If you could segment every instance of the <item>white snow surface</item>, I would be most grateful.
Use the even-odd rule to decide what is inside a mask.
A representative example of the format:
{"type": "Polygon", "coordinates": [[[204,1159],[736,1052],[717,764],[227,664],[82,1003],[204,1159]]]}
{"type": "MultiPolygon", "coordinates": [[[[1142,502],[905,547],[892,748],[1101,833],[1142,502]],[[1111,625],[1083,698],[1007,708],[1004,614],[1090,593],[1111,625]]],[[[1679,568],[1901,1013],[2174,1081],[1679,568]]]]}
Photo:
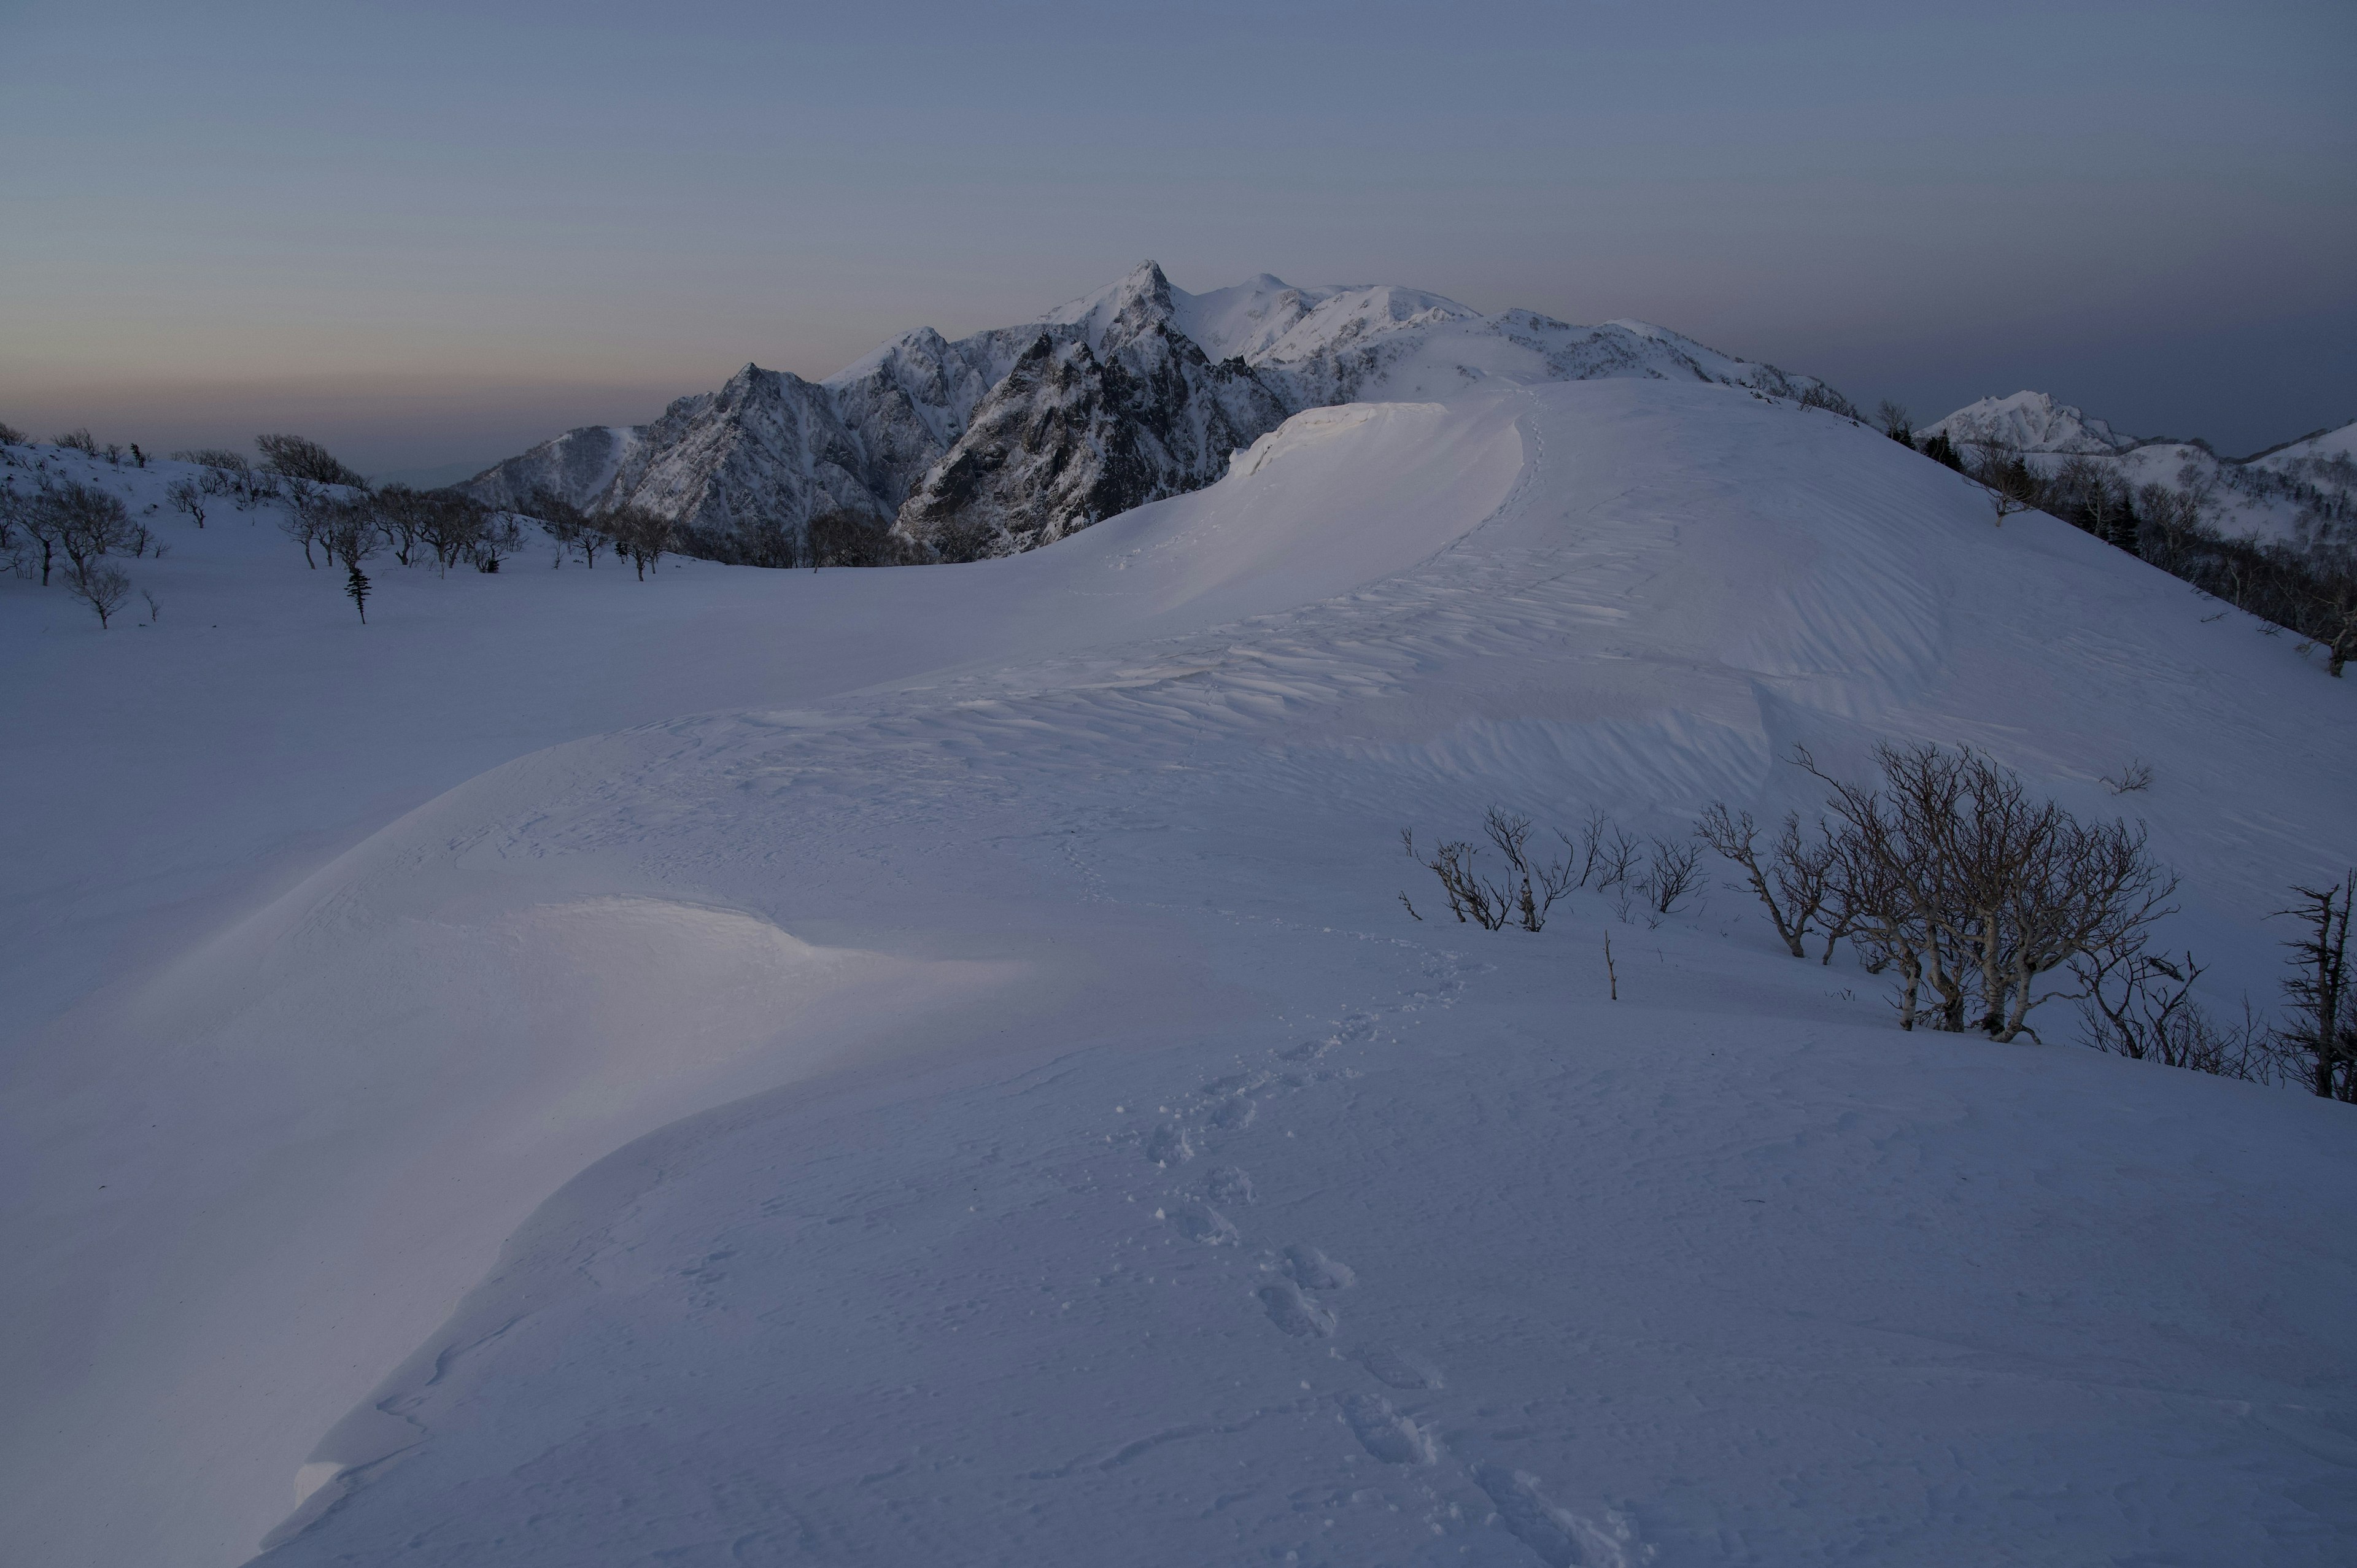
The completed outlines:
{"type": "MultiPolygon", "coordinates": [[[[1797,741],[1846,766],[1887,735],[1980,745],[2083,812],[2133,809],[2185,881],[2169,936],[2212,961],[2212,1004],[2272,991],[2282,888],[2352,861],[2352,697],[2286,639],[2052,519],[1996,528],[1966,481],[1844,420],[1723,385],[1607,379],[1304,413],[1236,457],[1226,479],[1024,555],[964,566],[808,574],[668,564],[651,583],[525,556],[494,577],[380,568],[368,626],[261,516],[151,517],[172,553],[127,564],[164,612],[103,634],[59,592],[0,582],[11,754],[5,775],[5,1403],[0,1504],[20,1561],[77,1564],[270,1564],[688,1563],[2343,1563],[2357,1552],[2357,1131],[2346,1107],[2081,1051],[2059,1002],[2037,1047],[1897,1034],[1872,976],[1788,959],[1739,893],[1652,924],[1588,892],[1536,936],[1442,924],[1395,832],[1461,835],[1493,800],[1568,827],[1592,804],[1638,832],[1676,833],[1713,798],[1772,814],[1810,797],[1779,757],[1797,741]],[[2141,757],[2151,789],[2115,799],[2100,781],[2141,757]]],[[[93,470],[145,505],[175,470],[93,470]]]]}

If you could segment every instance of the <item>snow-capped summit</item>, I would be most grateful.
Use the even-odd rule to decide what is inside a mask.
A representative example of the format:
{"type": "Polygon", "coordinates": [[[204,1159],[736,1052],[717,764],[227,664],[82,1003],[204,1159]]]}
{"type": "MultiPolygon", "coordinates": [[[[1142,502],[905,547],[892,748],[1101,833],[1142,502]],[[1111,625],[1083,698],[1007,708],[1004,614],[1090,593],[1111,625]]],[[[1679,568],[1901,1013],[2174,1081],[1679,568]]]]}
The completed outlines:
{"type": "Polygon", "coordinates": [[[1821,383],[1721,354],[1659,328],[1630,320],[1582,328],[1523,309],[1490,316],[1438,295],[1393,285],[1294,285],[1268,274],[1208,294],[1187,294],[1147,259],[1111,284],[1025,323],[951,341],[929,328],[906,333],[820,383],[749,365],[721,392],[679,400],[651,426],[573,431],[480,474],[467,487],[483,499],[526,507],[542,489],[594,510],[637,504],[677,520],[691,551],[722,560],[790,559],[811,516],[841,508],[894,520],[903,538],[941,559],[1011,553],[1055,540],[1124,509],[1205,486],[1225,472],[1230,456],[1300,409],[1374,399],[1441,400],[1488,380],[1524,384],[1626,376],[1716,381],[1845,408],[1821,383]]]}
{"type": "Polygon", "coordinates": [[[2085,455],[2119,453],[2136,445],[2135,438],[2117,434],[2105,421],[2086,415],[2079,407],[2059,403],[2050,393],[2024,390],[2006,397],[1987,397],[1954,412],[1924,429],[1922,435],[1943,435],[1959,445],[1996,441],[2027,453],[2085,455]]]}

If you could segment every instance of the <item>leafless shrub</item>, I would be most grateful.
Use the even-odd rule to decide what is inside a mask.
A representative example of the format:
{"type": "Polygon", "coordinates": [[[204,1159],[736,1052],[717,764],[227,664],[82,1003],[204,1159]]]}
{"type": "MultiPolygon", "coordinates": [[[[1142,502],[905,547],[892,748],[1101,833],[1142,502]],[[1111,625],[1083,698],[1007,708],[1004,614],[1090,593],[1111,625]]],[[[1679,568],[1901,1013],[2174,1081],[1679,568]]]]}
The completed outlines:
{"type": "Polygon", "coordinates": [[[1674,912],[1680,900],[1692,891],[1697,880],[1701,849],[1686,840],[1651,838],[1649,863],[1640,886],[1653,914],[1663,917],[1674,912]]]}
{"type": "Polygon", "coordinates": [[[93,559],[70,565],[64,580],[68,592],[73,598],[88,607],[99,618],[103,630],[129,596],[132,585],[123,570],[102,560],[93,559]]]}
{"type": "Polygon", "coordinates": [[[184,478],[174,481],[167,489],[167,499],[176,510],[188,516],[200,530],[205,526],[208,496],[199,482],[193,478],[184,478]]]}
{"type": "Polygon", "coordinates": [[[142,596],[148,607],[151,625],[160,624],[160,601],[152,590],[141,589],[142,596]]]}
{"type": "Polygon", "coordinates": [[[14,446],[27,445],[27,438],[24,431],[0,420],[0,445],[14,446]]]}
{"type": "Polygon", "coordinates": [[[526,510],[558,546],[558,564],[566,549],[580,550],[585,566],[594,569],[595,558],[612,540],[599,520],[554,492],[543,489],[535,490],[526,504],[526,510]]]}
{"type": "MultiPolygon", "coordinates": [[[[1493,806],[1485,813],[1481,831],[1504,865],[1501,875],[1487,875],[1476,865],[1482,851],[1469,841],[1444,841],[1425,857],[1416,854],[1412,829],[1401,831],[1404,852],[1435,873],[1451,912],[1459,919],[1495,931],[1511,924],[1533,933],[1543,929],[1553,905],[1576,886],[1574,859],[1542,860],[1530,851],[1534,827],[1529,818],[1493,806]]],[[[1404,892],[1400,899],[1410,914],[1421,919],[1404,892]]]]}
{"type": "Polygon", "coordinates": [[[365,478],[339,460],[320,444],[295,435],[267,434],[256,436],[255,446],[264,457],[264,467],[274,474],[319,485],[366,489],[365,478]]]}
{"type": "Polygon", "coordinates": [[[1599,891],[1628,884],[1643,854],[1642,844],[1621,830],[1607,825],[1596,840],[1597,886],[1599,891]]]}
{"type": "Polygon", "coordinates": [[[178,450],[170,454],[171,460],[220,469],[227,472],[242,473],[251,470],[251,462],[244,455],[233,449],[201,448],[178,450]]]}
{"type": "Polygon", "coordinates": [[[1884,779],[1880,790],[1833,778],[1799,749],[1794,760],[1828,786],[1839,851],[1833,875],[1835,896],[1870,963],[1896,967],[1900,1027],[1980,1032],[2003,1042],[2030,1032],[2026,1016],[2052,993],[2040,991],[2042,977],[2084,953],[2131,950],[2166,908],[2176,881],[2146,856],[2144,832],[2122,822],[2083,824],[2057,804],[2031,802],[2017,776],[1971,750],[1884,744],[1875,751],[1884,779]]]}
{"type": "Polygon", "coordinates": [[[1824,961],[1829,962],[1840,924],[1828,908],[1832,872],[1839,851],[1821,819],[1813,837],[1804,838],[1798,812],[1789,813],[1764,865],[1756,848],[1758,829],[1749,812],[1730,814],[1723,804],[1713,804],[1696,823],[1695,835],[1711,850],[1742,868],[1750,890],[1760,899],[1780,939],[1795,958],[1805,958],[1805,938],[1813,929],[1824,929],[1827,938],[1824,961]]]}
{"type": "Polygon", "coordinates": [[[94,460],[101,455],[101,448],[88,429],[83,427],[59,435],[53,438],[53,445],[59,447],[81,452],[94,460]]]}
{"type": "Polygon", "coordinates": [[[2238,1079],[2268,1083],[2276,1075],[2267,1031],[2248,1011],[2238,1026],[2215,1022],[2190,994],[2203,970],[2188,952],[2176,961],[2136,945],[2125,950],[2082,953],[2071,964],[2082,989],[2076,996],[2091,1047],[2110,1053],[2238,1079]]]}
{"type": "Polygon", "coordinates": [[[1491,930],[1502,929],[1510,917],[1511,909],[1501,892],[1482,878],[1473,865],[1480,852],[1468,841],[1443,841],[1421,862],[1439,878],[1449,910],[1461,923],[1469,921],[1491,930]]]}
{"type": "Polygon", "coordinates": [[[2150,765],[2139,759],[2132,759],[2116,780],[2107,776],[2101,780],[2114,796],[2146,790],[2154,780],[2154,772],[2150,765]]]}

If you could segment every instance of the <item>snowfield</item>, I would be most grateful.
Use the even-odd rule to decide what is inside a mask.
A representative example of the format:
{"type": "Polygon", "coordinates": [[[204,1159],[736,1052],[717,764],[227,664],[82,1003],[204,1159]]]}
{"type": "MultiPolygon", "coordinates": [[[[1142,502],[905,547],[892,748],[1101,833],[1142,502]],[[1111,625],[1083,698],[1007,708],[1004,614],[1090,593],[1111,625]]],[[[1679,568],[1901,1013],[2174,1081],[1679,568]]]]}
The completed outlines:
{"type": "MultiPolygon", "coordinates": [[[[2049,517],[1992,521],[1968,481],[1845,419],[1734,387],[1632,379],[1515,386],[1501,379],[1444,399],[1310,410],[1238,453],[1225,479],[1021,555],[966,565],[807,574],[668,562],[650,583],[527,552],[495,576],[381,567],[368,626],[261,513],[150,517],[172,553],[126,564],[163,617],[103,632],[59,591],[0,581],[7,682],[5,1353],[0,1498],[13,1552],[41,1564],[1097,1563],[2343,1563],[2357,1555],[2357,1124],[2348,1107],[2079,1050],[2066,1003],[2036,1013],[2043,1047],[1898,1033],[1876,978],[1786,957],[1747,895],[1724,889],[1658,923],[1587,892],[1536,935],[1449,923],[1396,834],[1465,836],[1493,801],[1568,828],[1596,806],[1635,832],[1678,833],[1714,799],[1769,815],[1813,801],[1789,748],[1853,769],[1886,736],[1983,746],[2082,813],[2135,812],[2184,882],[2167,939],[2211,961],[2210,1004],[2272,999],[2284,888],[2357,861],[2352,693],[2285,637],[2049,517]],[[2102,781],[2139,758],[2154,784],[2118,798],[2102,781]]],[[[1206,295],[1220,334],[1266,346],[1288,328],[1206,295]]],[[[95,469],[144,506],[177,470],[95,469]]]]}

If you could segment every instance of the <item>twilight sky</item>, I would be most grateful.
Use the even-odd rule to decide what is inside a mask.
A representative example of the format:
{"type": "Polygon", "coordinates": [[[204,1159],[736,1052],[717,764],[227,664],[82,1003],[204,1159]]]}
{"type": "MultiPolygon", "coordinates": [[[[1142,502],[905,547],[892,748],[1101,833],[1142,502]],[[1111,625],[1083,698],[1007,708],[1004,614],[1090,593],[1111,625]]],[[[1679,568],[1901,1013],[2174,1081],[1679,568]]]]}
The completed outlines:
{"type": "Polygon", "coordinates": [[[817,378],[909,327],[958,333],[1028,319],[1152,256],[1195,291],[1269,271],[1296,282],[1406,283],[1490,310],[1520,305],[1578,322],[1634,316],[1933,417],[1977,396],[2040,387],[2138,434],[2201,435],[2238,454],[2357,415],[2357,6],[2347,0],[2230,5],[1718,3],[1071,5],[496,4],[0,1],[0,417],[41,437],[74,424],[159,449],[295,428],[379,475],[483,465],[574,424],[639,422],[751,360],[817,378]]]}

